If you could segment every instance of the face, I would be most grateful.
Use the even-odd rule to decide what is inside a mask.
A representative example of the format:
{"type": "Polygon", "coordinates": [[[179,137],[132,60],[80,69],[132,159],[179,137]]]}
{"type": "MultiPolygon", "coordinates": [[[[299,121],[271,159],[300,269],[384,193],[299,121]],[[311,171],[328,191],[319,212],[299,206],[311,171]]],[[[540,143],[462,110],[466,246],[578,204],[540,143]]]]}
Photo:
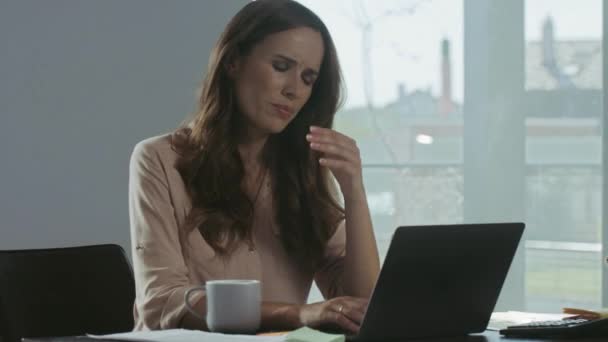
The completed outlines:
{"type": "Polygon", "coordinates": [[[243,116],[243,124],[250,135],[266,135],[281,132],[293,119],[305,104],[309,98],[318,75],[324,52],[322,35],[310,28],[302,27],[276,33],[268,36],[254,47],[249,55],[238,60],[227,68],[234,82],[238,106],[243,116]]]}

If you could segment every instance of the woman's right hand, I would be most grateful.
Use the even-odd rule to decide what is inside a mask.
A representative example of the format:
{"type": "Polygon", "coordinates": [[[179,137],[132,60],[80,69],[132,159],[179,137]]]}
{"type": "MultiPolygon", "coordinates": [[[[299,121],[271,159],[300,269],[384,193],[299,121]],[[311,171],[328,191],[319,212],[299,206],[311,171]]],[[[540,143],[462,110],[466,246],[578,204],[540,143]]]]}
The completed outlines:
{"type": "Polygon", "coordinates": [[[357,334],[363,319],[368,303],[368,299],[355,297],[338,297],[322,302],[304,305],[300,307],[299,312],[300,322],[304,325],[312,328],[331,329],[343,330],[350,333],[357,334]]]}

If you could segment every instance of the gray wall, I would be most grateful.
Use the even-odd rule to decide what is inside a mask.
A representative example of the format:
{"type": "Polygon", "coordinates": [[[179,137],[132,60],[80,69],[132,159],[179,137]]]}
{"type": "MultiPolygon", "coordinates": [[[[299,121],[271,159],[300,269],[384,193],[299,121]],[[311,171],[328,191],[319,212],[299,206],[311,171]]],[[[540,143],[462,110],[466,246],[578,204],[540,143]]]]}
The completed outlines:
{"type": "Polygon", "coordinates": [[[128,160],[134,144],[144,138],[172,130],[193,110],[196,100],[195,93],[207,64],[210,49],[230,17],[245,4],[247,0],[213,1],[108,0],[100,1],[58,0],[1,0],[0,9],[0,249],[36,248],[105,243],[117,243],[127,249],[129,241],[128,206],[127,198],[128,160]]]}

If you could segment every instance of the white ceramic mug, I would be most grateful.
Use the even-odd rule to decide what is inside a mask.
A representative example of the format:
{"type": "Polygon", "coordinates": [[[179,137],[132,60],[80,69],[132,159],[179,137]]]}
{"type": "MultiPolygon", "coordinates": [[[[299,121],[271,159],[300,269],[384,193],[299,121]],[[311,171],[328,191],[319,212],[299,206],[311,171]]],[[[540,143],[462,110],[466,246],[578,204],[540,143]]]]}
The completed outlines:
{"type": "Polygon", "coordinates": [[[259,280],[208,280],[205,285],[193,288],[187,291],[185,295],[185,304],[188,310],[198,317],[206,320],[207,326],[211,332],[234,333],[239,333],[243,334],[254,333],[259,329],[261,318],[261,289],[259,280]],[[207,314],[206,319],[198,312],[194,309],[190,303],[190,298],[193,292],[206,290],[206,298],[207,314]]]}

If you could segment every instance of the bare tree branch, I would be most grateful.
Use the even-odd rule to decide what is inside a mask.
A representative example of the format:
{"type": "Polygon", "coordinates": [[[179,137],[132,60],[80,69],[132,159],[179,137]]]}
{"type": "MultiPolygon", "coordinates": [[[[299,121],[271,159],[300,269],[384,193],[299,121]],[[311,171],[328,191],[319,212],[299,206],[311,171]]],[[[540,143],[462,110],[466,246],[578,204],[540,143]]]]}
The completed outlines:
{"type": "Polygon", "coordinates": [[[370,20],[370,21],[374,23],[379,21],[382,19],[389,17],[393,17],[405,15],[413,15],[423,3],[430,1],[428,0],[420,0],[412,5],[402,7],[393,9],[388,9],[384,11],[380,14],[370,20]]]}
{"type": "Polygon", "coordinates": [[[383,131],[377,119],[374,104],[374,86],[373,77],[374,71],[372,58],[373,42],[373,30],[374,26],[381,21],[391,17],[396,17],[404,15],[413,15],[423,3],[430,1],[428,0],[419,0],[412,4],[404,5],[394,8],[389,8],[385,9],[379,14],[375,16],[371,15],[369,10],[366,6],[367,1],[363,0],[348,0],[350,6],[341,11],[360,31],[362,64],[363,88],[366,106],[368,110],[374,131],[378,134],[392,162],[397,164],[398,160],[396,153],[392,149],[388,136],[383,131]]]}

